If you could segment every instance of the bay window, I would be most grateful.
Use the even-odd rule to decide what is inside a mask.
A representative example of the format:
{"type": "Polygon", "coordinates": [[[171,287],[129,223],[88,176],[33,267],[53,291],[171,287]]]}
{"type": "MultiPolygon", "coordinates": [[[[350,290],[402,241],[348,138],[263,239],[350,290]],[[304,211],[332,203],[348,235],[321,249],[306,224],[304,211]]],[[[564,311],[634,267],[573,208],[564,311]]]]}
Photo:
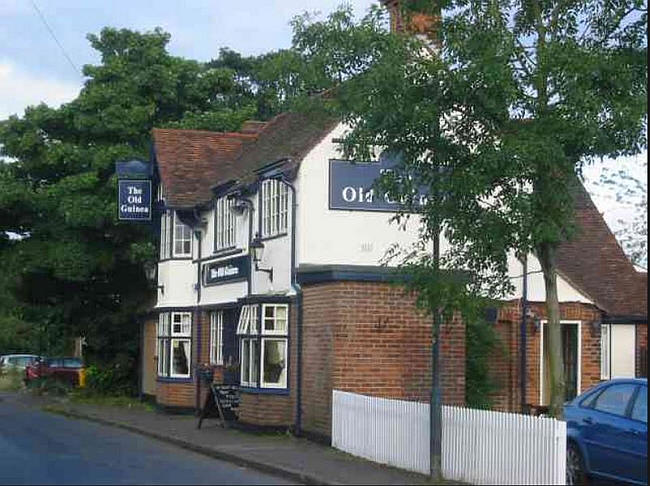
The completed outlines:
{"type": "Polygon", "coordinates": [[[288,343],[288,304],[261,304],[261,317],[259,314],[260,304],[242,306],[237,332],[240,340],[241,373],[240,378],[241,386],[283,389],[287,388],[288,343]]]}
{"type": "Polygon", "coordinates": [[[156,352],[158,359],[158,376],[176,378],[190,378],[191,350],[191,313],[187,312],[168,312],[159,314],[156,352]]]}
{"type": "Polygon", "coordinates": [[[287,232],[288,220],[288,190],[287,185],[277,180],[264,180],[261,185],[262,215],[262,225],[261,232],[263,238],[276,236],[287,232]]]}
{"type": "Polygon", "coordinates": [[[217,251],[234,247],[236,242],[236,228],[235,223],[236,219],[232,210],[235,201],[226,197],[218,198],[215,205],[215,221],[214,244],[214,250],[217,251]]]}

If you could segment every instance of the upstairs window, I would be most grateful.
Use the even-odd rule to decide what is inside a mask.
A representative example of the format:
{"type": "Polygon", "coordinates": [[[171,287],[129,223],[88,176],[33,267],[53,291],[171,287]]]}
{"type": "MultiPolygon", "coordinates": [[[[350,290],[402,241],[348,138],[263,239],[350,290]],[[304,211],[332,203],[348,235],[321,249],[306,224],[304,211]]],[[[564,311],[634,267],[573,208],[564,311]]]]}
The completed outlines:
{"type": "Polygon", "coordinates": [[[288,190],[285,184],[277,180],[266,180],[262,182],[261,189],[262,208],[261,212],[262,216],[262,236],[263,238],[276,236],[287,232],[288,220],[288,190]]]}
{"type": "Polygon", "coordinates": [[[235,238],[236,231],[235,220],[235,216],[232,210],[235,201],[226,197],[218,198],[215,205],[215,217],[214,250],[217,251],[234,247],[236,243],[235,238]]]}
{"type": "Polygon", "coordinates": [[[160,247],[160,260],[171,258],[171,248],[172,234],[171,230],[172,220],[172,216],[170,211],[166,211],[161,214],[161,224],[160,247]]]}
{"type": "Polygon", "coordinates": [[[176,257],[186,257],[191,256],[192,233],[191,228],[180,220],[176,213],[174,215],[174,227],[173,256],[176,257]]]}

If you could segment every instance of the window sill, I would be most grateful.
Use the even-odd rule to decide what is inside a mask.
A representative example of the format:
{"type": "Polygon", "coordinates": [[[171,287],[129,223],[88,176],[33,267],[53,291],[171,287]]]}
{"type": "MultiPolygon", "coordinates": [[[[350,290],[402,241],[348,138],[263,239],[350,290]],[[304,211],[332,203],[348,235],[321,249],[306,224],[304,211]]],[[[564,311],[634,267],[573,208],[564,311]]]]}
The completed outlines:
{"type": "Polygon", "coordinates": [[[267,241],[276,239],[288,236],[288,232],[285,232],[281,233],[274,235],[262,237],[261,236],[260,241],[267,241]]]}
{"type": "Polygon", "coordinates": [[[191,377],[171,377],[157,376],[156,381],[162,383],[193,383],[193,378],[191,377]]]}
{"type": "Polygon", "coordinates": [[[282,395],[287,396],[290,394],[290,390],[287,388],[263,388],[240,386],[240,392],[250,394],[257,394],[278,395],[282,395]]]}
{"type": "Polygon", "coordinates": [[[157,263],[161,263],[169,261],[179,261],[192,260],[192,256],[182,257],[178,256],[180,257],[168,257],[163,259],[159,259],[157,263]]]}

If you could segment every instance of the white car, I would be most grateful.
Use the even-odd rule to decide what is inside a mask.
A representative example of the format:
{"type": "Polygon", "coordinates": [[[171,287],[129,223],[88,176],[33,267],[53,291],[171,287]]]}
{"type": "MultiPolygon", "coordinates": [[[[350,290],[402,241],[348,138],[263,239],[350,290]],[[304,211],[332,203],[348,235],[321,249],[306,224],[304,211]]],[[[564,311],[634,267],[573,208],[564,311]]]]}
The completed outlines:
{"type": "Polygon", "coordinates": [[[10,354],[6,355],[0,356],[0,370],[3,369],[14,368],[24,370],[28,364],[30,364],[37,360],[40,356],[29,354],[10,354]]]}

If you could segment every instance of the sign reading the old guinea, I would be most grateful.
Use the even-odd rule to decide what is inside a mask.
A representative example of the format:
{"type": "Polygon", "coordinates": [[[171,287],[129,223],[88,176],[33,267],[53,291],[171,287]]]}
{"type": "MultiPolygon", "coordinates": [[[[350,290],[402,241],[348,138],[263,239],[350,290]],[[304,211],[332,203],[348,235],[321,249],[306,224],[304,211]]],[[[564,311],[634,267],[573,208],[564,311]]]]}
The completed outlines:
{"type": "Polygon", "coordinates": [[[151,180],[136,180],[120,179],[118,182],[118,219],[122,220],[151,221],[151,180]]]}
{"type": "MultiPolygon", "coordinates": [[[[377,162],[355,162],[334,159],[330,160],[329,175],[329,209],[365,211],[396,212],[402,208],[402,204],[398,201],[394,201],[386,194],[378,194],[373,186],[376,180],[386,171],[390,171],[395,164],[395,160],[386,157],[377,162]]],[[[426,190],[421,189],[415,199],[415,205],[422,205],[426,203],[426,190]]]]}
{"type": "Polygon", "coordinates": [[[248,277],[250,266],[250,260],[249,256],[241,256],[226,260],[205,264],[204,271],[205,285],[216,284],[230,281],[244,279],[248,277]]]}

